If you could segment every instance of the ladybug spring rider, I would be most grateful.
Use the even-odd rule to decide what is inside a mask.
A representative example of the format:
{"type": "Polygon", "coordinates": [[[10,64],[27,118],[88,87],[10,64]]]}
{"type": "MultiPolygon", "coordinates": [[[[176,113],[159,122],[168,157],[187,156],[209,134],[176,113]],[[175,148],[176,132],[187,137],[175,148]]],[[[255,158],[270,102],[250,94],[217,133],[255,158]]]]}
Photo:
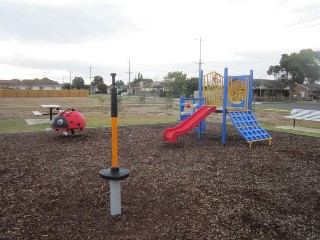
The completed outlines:
{"type": "Polygon", "coordinates": [[[62,130],[65,135],[67,135],[71,132],[72,135],[74,135],[76,129],[82,130],[86,126],[86,122],[82,114],[74,109],[72,108],[73,109],[69,109],[61,111],[56,118],[55,117],[51,124],[51,128],[58,132],[60,130],[62,130]]]}

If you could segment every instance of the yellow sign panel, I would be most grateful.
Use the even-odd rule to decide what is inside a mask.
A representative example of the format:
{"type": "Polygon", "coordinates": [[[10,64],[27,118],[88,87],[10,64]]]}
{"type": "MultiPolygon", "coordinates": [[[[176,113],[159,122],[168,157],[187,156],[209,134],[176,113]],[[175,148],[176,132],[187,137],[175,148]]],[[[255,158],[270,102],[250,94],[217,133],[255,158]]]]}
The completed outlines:
{"type": "Polygon", "coordinates": [[[238,104],[245,100],[246,96],[246,86],[244,82],[239,79],[235,79],[230,82],[228,88],[229,86],[228,96],[230,100],[233,104],[238,104]]]}

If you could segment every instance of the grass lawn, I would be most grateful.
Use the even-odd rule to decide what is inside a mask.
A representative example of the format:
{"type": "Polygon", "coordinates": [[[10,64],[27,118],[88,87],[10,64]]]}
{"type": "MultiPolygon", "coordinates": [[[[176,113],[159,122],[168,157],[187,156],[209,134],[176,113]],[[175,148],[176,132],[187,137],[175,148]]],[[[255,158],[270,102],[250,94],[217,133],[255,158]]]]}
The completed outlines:
{"type": "MultiPolygon", "coordinates": [[[[93,128],[100,127],[107,127],[111,126],[110,96],[96,96],[92,97],[48,98],[0,98],[0,133],[42,131],[50,127],[50,124],[27,125],[25,119],[34,119],[41,118],[46,119],[48,116],[35,117],[31,111],[44,111],[40,104],[56,104],[61,105],[64,109],[73,108],[83,113],[87,123],[87,127],[93,128]]],[[[121,96],[118,114],[118,122],[119,126],[136,125],[153,124],[175,122],[179,122],[179,99],[174,99],[173,108],[167,108],[166,98],[147,98],[142,103],[138,97],[132,96],[121,96]]],[[[261,125],[268,130],[273,130],[320,137],[320,133],[310,133],[297,130],[291,130],[276,128],[279,126],[292,126],[292,120],[283,117],[290,114],[291,109],[278,109],[267,107],[263,107],[259,105],[255,105],[254,110],[254,114],[261,125]]],[[[320,122],[304,121],[296,121],[296,127],[302,127],[320,129],[320,122]]],[[[211,114],[207,119],[208,121],[222,123],[222,114],[211,114]]],[[[232,122],[228,120],[229,125],[232,122]]]]}

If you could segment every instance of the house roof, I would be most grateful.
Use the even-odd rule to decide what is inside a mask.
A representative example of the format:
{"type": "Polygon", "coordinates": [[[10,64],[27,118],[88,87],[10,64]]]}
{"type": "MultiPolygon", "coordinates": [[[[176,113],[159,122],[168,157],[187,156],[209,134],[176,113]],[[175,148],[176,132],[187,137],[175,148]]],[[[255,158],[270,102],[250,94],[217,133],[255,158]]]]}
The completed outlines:
{"type": "Polygon", "coordinates": [[[30,79],[20,80],[15,79],[11,80],[0,80],[0,83],[4,84],[8,84],[16,86],[17,85],[27,85],[31,86],[48,85],[62,85],[55,81],[49,79],[43,78],[45,79],[41,79],[29,80],[30,79]]]}
{"type": "Polygon", "coordinates": [[[0,80],[0,84],[11,84],[13,80],[0,80]]]}
{"type": "Polygon", "coordinates": [[[320,91],[320,84],[312,84],[308,85],[302,85],[313,91],[320,91]]]}
{"type": "Polygon", "coordinates": [[[163,87],[161,82],[155,81],[153,82],[145,85],[141,88],[162,88],[163,87]]]}
{"type": "Polygon", "coordinates": [[[34,80],[23,80],[18,83],[20,85],[34,85],[32,86],[37,85],[61,85],[56,81],[55,81],[48,79],[36,79],[34,80]]]}
{"type": "Polygon", "coordinates": [[[319,91],[320,93],[320,84],[296,84],[296,85],[301,87],[307,90],[312,91],[319,91]]]}
{"type": "Polygon", "coordinates": [[[119,85],[117,88],[117,89],[122,90],[127,90],[128,88],[128,86],[126,85],[119,85]]]}
{"type": "Polygon", "coordinates": [[[285,89],[280,82],[276,80],[260,79],[254,79],[253,85],[253,89],[270,89],[283,90],[285,89]]]}

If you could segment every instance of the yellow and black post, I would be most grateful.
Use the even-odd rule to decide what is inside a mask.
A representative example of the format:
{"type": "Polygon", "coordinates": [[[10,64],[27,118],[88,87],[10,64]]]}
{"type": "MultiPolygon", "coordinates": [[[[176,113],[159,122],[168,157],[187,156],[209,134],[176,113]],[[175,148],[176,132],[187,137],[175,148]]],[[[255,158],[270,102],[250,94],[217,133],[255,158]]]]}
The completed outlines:
{"type": "Polygon", "coordinates": [[[105,169],[100,170],[99,175],[104,179],[110,180],[110,209],[111,215],[116,215],[121,214],[121,189],[120,180],[127,178],[129,176],[129,172],[127,169],[119,168],[118,159],[118,126],[117,119],[118,121],[117,100],[117,89],[115,83],[115,79],[116,73],[111,73],[112,78],[111,99],[111,109],[112,131],[112,137],[111,141],[112,149],[112,164],[111,168],[105,169]]]}

